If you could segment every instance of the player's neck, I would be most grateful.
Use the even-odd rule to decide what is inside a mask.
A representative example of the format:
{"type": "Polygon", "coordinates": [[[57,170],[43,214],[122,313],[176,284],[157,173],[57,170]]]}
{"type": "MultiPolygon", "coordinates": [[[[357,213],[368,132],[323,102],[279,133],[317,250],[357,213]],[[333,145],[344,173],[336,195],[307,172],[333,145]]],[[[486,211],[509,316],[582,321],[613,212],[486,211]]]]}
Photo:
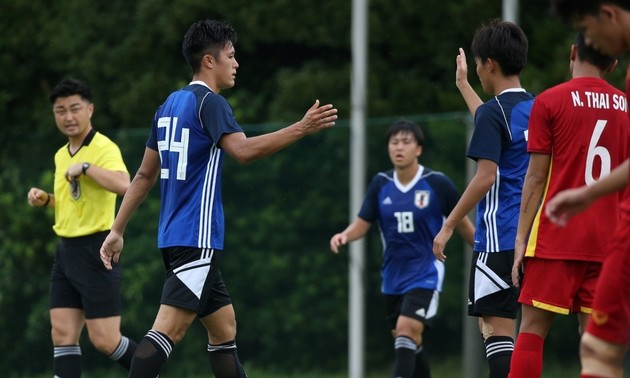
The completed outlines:
{"type": "Polygon", "coordinates": [[[601,70],[597,67],[589,63],[576,61],[573,66],[572,73],[572,78],[589,77],[601,78],[603,79],[606,73],[601,70]]]}
{"type": "Polygon", "coordinates": [[[69,146],[69,151],[73,154],[77,152],[82,146],[84,142],[85,139],[92,129],[92,128],[93,127],[89,126],[79,135],[74,136],[70,136],[68,137],[69,141],[68,148],[69,146]]]}
{"type": "Polygon", "coordinates": [[[497,80],[493,86],[494,92],[495,97],[500,94],[504,91],[508,89],[518,88],[522,88],[520,81],[519,75],[512,75],[514,76],[503,77],[497,80]]]}
{"type": "Polygon", "coordinates": [[[204,72],[200,72],[193,75],[192,81],[201,81],[205,83],[216,95],[220,92],[220,89],[216,83],[216,80],[210,75],[202,73],[204,72]]]}
{"type": "Polygon", "coordinates": [[[401,184],[405,185],[412,181],[415,177],[419,169],[420,165],[418,163],[403,167],[396,167],[396,175],[398,180],[401,184]]]}

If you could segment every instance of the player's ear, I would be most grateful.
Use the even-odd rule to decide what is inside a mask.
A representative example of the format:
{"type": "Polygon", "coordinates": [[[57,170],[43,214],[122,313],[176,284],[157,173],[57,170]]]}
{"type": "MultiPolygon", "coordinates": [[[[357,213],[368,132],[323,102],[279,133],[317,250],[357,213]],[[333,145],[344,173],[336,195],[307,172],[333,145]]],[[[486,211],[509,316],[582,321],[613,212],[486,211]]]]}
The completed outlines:
{"type": "Polygon", "coordinates": [[[570,50],[570,61],[575,61],[577,57],[577,46],[574,44],[572,44],[570,50]]]}
{"type": "Polygon", "coordinates": [[[619,10],[617,7],[608,5],[606,4],[602,4],[599,9],[600,15],[607,18],[606,22],[610,21],[611,22],[616,23],[620,20],[619,19],[620,16],[618,12],[619,10]]]}
{"type": "Polygon", "coordinates": [[[488,58],[487,61],[487,65],[489,72],[502,72],[500,64],[497,61],[493,59],[488,58]]]}
{"type": "Polygon", "coordinates": [[[203,63],[201,64],[205,66],[208,68],[212,68],[212,67],[214,63],[214,59],[212,55],[208,54],[207,54],[203,56],[201,62],[203,63]]]}

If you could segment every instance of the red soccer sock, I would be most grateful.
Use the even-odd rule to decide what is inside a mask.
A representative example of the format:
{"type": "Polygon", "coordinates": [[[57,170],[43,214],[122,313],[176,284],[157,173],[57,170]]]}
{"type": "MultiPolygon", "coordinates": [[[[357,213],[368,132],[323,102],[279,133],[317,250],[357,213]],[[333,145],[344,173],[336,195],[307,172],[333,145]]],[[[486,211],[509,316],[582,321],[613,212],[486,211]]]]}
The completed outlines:
{"type": "Polygon", "coordinates": [[[543,347],[544,341],[542,337],[531,333],[519,333],[516,341],[514,350],[511,361],[510,368],[509,378],[528,378],[541,377],[542,373],[543,359],[543,347]]]}

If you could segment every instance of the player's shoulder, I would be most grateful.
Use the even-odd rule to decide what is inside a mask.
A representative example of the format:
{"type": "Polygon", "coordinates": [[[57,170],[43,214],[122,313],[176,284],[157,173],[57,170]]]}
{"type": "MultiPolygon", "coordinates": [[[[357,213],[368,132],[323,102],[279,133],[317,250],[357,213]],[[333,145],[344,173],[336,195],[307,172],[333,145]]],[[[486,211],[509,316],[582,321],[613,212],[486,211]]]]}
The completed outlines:
{"type": "Polygon", "coordinates": [[[227,104],[227,100],[222,96],[213,92],[207,85],[198,82],[194,82],[181,89],[184,91],[187,91],[192,93],[201,101],[205,103],[212,103],[227,104]]]}
{"type": "Polygon", "coordinates": [[[60,147],[56,152],[54,156],[55,159],[62,157],[62,154],[68,154],[68,149],[69,143],[66,143],[60,147]]]}
{"type": "Polygon", "coordinates": [[[536,96],[534,94],[523,89],[524,90],[513,90],[504,92],[494,96],[479,106],[476,111],[475,118],[479,115],[484,116],[495,114],[499,114],[502,119],[506,109],[510,109],[520,104],[533,102],[536,96]]]}
{"type": "Polygon", "coordinates": [[[395,170],[391,169],[390,170],[378,172],[373,176],[372,181],[382,182],[386,182],[393,181],[394,179],[394,171],[395,170]]]}
{"type": "Polygon", "coordinates": [[[424,178],[429,177],[436,177],[439,179],[445,178],[446,176],[443,172],[437,171],[427,167],[423,167],[422,177],[424,178]]]}
{"type": "Polygon", "coordinates": [[[452,185],[452,180],[444,173],[440,171],[436,171],[425,167],[421,177],[422,179],[426,179],[427,181],[441,185],[452,185]]]}
{"type": "Polygon", "coordinates": [[[104,134],[100,132],[96,131],[90,143],[94,143],[95,146],[101,147],[111,145],[116,145],[116,144],[111,138],[104,134]]]}

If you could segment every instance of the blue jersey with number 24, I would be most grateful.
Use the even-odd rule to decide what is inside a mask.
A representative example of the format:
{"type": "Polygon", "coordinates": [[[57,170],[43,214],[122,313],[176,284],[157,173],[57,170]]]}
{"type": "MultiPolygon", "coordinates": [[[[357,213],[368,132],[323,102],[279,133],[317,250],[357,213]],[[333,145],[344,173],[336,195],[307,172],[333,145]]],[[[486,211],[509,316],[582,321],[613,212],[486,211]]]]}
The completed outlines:
{"type": "Polygon", "coordinates": [[[221,137],[225,134],[243,131],[235,120],[231,107],[223,97],[214,93],[203,82],[195,81],[180,90],[173,92],[157,110],[146,146],[159,152],[161,161],[161,205],[158,232],[158,248],[179,246],[224,249],[224,216],[221,195],[221,171],[223,155],[218,143],[221,137]]]}

